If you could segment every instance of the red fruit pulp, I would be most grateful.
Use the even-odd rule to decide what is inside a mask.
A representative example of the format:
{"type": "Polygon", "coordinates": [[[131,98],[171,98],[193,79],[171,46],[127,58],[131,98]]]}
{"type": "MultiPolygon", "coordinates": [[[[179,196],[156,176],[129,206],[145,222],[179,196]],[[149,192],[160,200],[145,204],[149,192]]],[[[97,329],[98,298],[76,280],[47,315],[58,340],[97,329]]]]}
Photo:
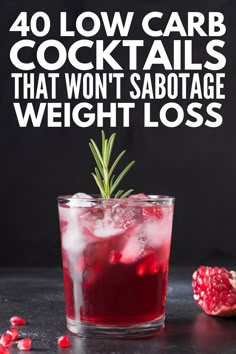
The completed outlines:
{"type": "Polygon", "coordinates": [[[58,346],[59,346],[63,348],[67,348],[71,346],[68,335],[62,335],[64,336],[60,336],[58,340],[58,346]]]}
{"type": "Polygon", "coordinates": [[[144,207],[142,208],[143,212],[144,219],[153,218],[158,219],[162,219],[163,215],[163,211],[161,207],[159,206],[151,207],[147,206],[149,207],[144,207]]]}
{"type": "Polygon", "coordinates": [[[70,211],[69,207],[59,206],[61,230],[66,312],[68,318],[80,322],[112,326],[141,324],[163,318],[165,310],[171,231],[173,211],[173,206],[145,206],[145,210],[139,202],[138,207],[122,205],[119,210],[115,209],[104,208],[104,214],[109,211],[108,215],[112,215],[112,219],[106,218],[101,214],[97,220],[91,207],[83,215],[75,210],[70,211]],[[105,226],[109,232],[102,232],[103,220],[108,221],[105,226]]]}
{"type": "Polygon", "coordinates": [[[9,350],[6,348],[1,344],[0,345],[0,354],[10,354],[9,350]]]}
{"type": "Polygon", "coordinates": [[[207,314],[212,315],[225,317],[236,316],[236,272],[230,272],[224,268],[200,266],[193,274],[193,280],[192,284],[194,291],[194,299],[198,304],[207,314]]]}

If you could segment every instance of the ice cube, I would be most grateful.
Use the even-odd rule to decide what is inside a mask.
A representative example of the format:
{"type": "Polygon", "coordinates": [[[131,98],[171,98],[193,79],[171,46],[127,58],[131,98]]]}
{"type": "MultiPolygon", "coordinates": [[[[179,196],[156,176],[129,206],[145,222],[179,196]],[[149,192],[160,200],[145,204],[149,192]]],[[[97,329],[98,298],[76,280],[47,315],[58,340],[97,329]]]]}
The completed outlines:
{"type": "Polygon", "coordinates": [[[62,243],[63,247],[68,254],[69,257],[72,254],[81,254],[86,244],[86,241],[83,235],[82,229],[77,225],[79,224],[69,224],[62,238],[62,243]]]}
{"type": "Polygon", "coordinates": [[[123,231],[122,229],[111,227],[113,226],[106,224],[102,223],[98,223],[100,224],[95,226],[97,227],[94,230],[94,234],[96,237],[100,237],[105,238],[120,235],[123,231]]]}
{"type": "Polygon", "coordinates": [[[91,200],[90,202],[89,199],[93,199],[94,198],[89,195],[84,193],[78,193],[74,194],[68,204],[69,204],[70,207],[90,207],[94,205],[95,203],[94,204],[91,200]]]}
{"type": "Polygon", "coordinates": [[[127,230],[135,226],[142,221],[142,212],[140,207],[135,207],[131,206],[127,203],[119,203],[115,205],[114,205],[111,211],[111,217],[114,224],[118,227],[124,230],[127,230]]]}
{"type": "Polygon", "coordinates": [[[142,249],[141,249],[139,241],[136,235],[130,237],[121,253],[122,255],[120,261],[121,263],[128,264],[134,263],[138,259],[141,254],[142,249]]]}
{"type": "Polygon", "coordinates": [[[111,213],[112,209],[110,206],[103,205],[99,205],[97,206],[89,209],[87,213],[83,215],[82,214],[81,220],[83,223],[84,227],[86,227],[94,236],[104,238],[115,236],[121,234],[124,230],[121,228],[116,226],[112,219],[111,213]]]}

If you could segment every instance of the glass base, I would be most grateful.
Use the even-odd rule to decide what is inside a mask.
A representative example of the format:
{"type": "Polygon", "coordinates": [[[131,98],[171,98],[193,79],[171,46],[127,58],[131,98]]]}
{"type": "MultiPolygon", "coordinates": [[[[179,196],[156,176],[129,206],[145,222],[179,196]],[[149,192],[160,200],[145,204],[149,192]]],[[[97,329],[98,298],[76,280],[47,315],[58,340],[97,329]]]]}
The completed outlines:
{"type": "Polygon", "coordinates": [[[93,324],[86,323],[71,319],[67,317],[67,327],[69,331],[73,333],[83,337],[104,338],[140,338],[152,336],[159,334],[163,330],[165,323],[165,317],[163,317],[150,322],[143,323],[143,324],[123,326],[109,326],[93,324]]]}

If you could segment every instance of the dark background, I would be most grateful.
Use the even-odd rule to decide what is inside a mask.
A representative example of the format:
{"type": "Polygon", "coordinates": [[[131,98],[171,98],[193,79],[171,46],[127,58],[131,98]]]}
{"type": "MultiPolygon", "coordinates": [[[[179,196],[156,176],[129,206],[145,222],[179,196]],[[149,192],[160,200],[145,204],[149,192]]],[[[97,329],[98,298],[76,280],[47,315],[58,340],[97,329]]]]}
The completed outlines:
{"type": "MultiPolygon", "coordinates": [[[[8,30],[20,11],[27,11],[29,16],[37,11],[46,11],[51,19],[52,27],[49,36],[36,39],[37,43],[50,38],[58,39],[58,20],[60,11],[68,11],[71,28],[79,13],[86,10],[97,12],[135,11],[129,39],[144,39],[147,44],[146,48],[150,48],[153,39],[143,35],[140,23],[144,14],[153,11],[160,11],[164,13],[163,27],[171,12],[179,11],[185,23],[187,11],[219,11],[224,14],[227,33],[222,39],[226,41],[223,52],[227,59],[225,86],[226,97],[221,110],[224,122],[219,128],[214,129],[203,126],[196,129],[189,128],[183,124],[173,129],[162,126],[158,128],[144,128],[140,102],[132,118],[130,128],[123,128],[119,116],[117,128],[111,129],[108,123],[103,127],[107,133],[117,131],[117,140],[116,151],[127,148],[126,162],[133,158],[137,163],[124,182],[124,188],[134,188],[136,192],[174,195],[176,199],[171,260],[172,264],[196,265],[202,263],[213,265],[217,263],[225,264],[234,263],[236,246],[235,188],[236,178],[236,165],[235,156],[236,146],[235,131],[236,127],[235,112],[235,60],[236,55],[235,34],[235,16],[236,4],[234,0],[162,1],[147,0],[117,1],[61,1],[1,0],[0,23],[1,44],[0,55],[0,116],[1,120],[0,137],[0,153],[1,161],[0,184],[1,204],[0,217],[1,247],[0,266],[60,266],[60,243],[56,196],[64,194],[72,194],[77,192],[96,193],[96,187],[90,174],[94,165],[88,146],[88,138],[100,139],[100,129],[95,126],[83,129],[73,125],[69,128],[48,128],[45,118],[41,128],[34,128],[30,125],[26,128],[19,128],[13,107],[13,83],[10,74],[17,71],[10,62],[9,53],[11,47],[21,36],[8,30]]],[[[193,41],[194,45],[194,60],[204,62],[206,58],[205,45],[211,39],[196,36],[193,41]]],[[[57,102],[66,102],[66,98],[63,85],[59,85],[57,102]]],[[[172,42],[175,36],[163,39],[168,53],[172,53],[172,42]]],[[[154,104],[155,109],[154,116],[158,116],[159,109],[168,100],[163,100],[154,104]]],[[[80,39],[79,35],[74,38],[63,38],[63,42],[67,47],[76,40],[80,39]]],[[[121,66],[126,62],[122,52],[118,50],[116,57],[121,66]]],[[[25,51],[25,61],[35,58],[35,51],[25,51]]],[[[60,72],[77,72],[67,62],[60,72]]],[[[141,67],[148,49],[141,51],[139,72],[142,73],[141,67]]],[[[103,39],[103,30],[90,40],[103,39]]],[[[164,72],[163,68],[154,66],[152,72],[164,72]]],[[[48,53],[52,60],[55,54],[53,51],[48,53]]],[[[184,108],[189,102],[179,102],[184,108]]],[[[85,60],[90,53],[83,52],[85,60]]],[[[38,67],[35,73],[44,71],[38,67]]]]}

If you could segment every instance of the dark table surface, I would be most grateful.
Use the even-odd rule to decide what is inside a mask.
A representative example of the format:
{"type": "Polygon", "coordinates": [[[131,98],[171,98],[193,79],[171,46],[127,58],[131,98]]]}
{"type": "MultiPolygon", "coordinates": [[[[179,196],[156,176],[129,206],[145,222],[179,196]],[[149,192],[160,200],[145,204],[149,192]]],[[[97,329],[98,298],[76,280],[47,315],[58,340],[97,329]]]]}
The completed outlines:
{"type": "MultiPolygon", "coordinates": [[[[236,354],[236,319],[227,319],[213,318],[206,315],[200,310],[192,299],[191,276],[193,269],[189,268],[176,268],[172,267],[170,271],[168,293],[165,330],[158,336],[149,339],[129,340],[86,339],[71,335],[72,347],[67,349],[61,349],[57,347],[57,338],[66,332],[66,327],[64,309],[64,299],[62,273],[60,269],[1,269],[0,274],[0,333],[4,332],[9,326],[9,318],[15,314],[26,318],[28,325],[20,328],[21,337],[30,336],[33,340],[31,354],[41,353],[80,354],[163,354],[171,353],[176,354],[206,354],[210,353],[219,354],[236,354]]],[[[11,345],[10,350],[12,354],[19,353],[15,347],[11,345]]]]}

